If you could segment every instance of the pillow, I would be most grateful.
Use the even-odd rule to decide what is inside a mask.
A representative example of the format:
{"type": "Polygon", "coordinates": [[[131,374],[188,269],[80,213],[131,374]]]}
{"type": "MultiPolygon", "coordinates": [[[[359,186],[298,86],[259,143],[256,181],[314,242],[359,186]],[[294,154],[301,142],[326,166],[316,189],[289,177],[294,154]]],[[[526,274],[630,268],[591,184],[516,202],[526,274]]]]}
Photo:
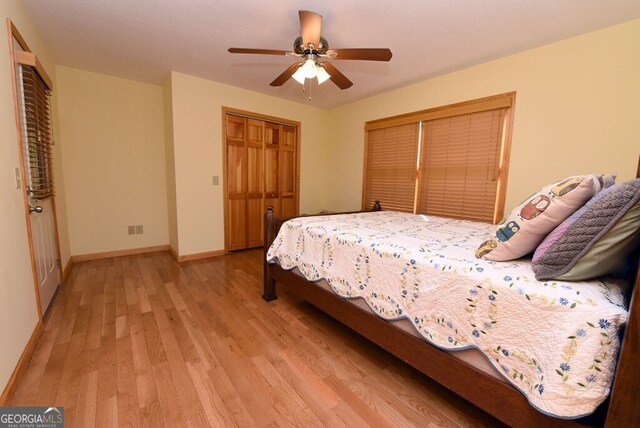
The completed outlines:
{"type": "Polygon", "coordinates": [[[624,264],[625,258],[632,250],[640,233],[640,178],[610,187],[601,192],[593,198],[582,208],[577,211],[547,236],[537,249],[533,257],[533,269],[537,280],[557,279],[562,280],[581,280],[595,277],[614,272],[624,264]]]}
{"type": "Polygon", "coordinates": [[[586,175],[569,177],[547,186],[541,189],[515,208],[511,212],[496,229],[480,246],[476,252],[476,257],[497,261],[504,261],[516,259],[532,252],[544,238],[551,231],[604,187],[613,183],[615,176],[586,175]]]}

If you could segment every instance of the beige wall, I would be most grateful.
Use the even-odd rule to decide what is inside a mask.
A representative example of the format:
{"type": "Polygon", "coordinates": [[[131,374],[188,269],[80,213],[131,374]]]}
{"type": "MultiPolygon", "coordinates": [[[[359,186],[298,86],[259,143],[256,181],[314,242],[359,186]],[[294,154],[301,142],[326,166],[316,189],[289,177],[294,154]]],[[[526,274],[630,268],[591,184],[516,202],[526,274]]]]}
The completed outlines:
{"type": "Polygon", "coordinates": [[[570,175],[594,172],[616,172],[620,182],[635,177],[640,147],[640,133],[637,128],[640,94],[640,19],[597,31],[425,81],[331,110],[330,117],[331,130],[329,163],[332,171],[330,207],[335,210],[355,209],[360,207],[361,196],[364,135],[363,126],[366,121],[511,91],[517,91],[513,140],[505,209],[509,210],[521,200],[546,183],[570,175]]]}
{"type": "Polygon", "coordinates": [[[64,167],[71,255],[78,255],[168,244],[167,196],[163,98],[163,87],[57,66],[59,125],[64,167]],[[144,233],[140,235],[127,235],[127,225],[143,225],[144,233]]]}
{"type": "Polygon", "coordinates": [[[171,76],[174,154],[175,159],[177,220],[179,235],[179,255],[187,255],[224,249],[224,232],[222,170],[222,139],[221,110],[223,106],[284,118],[301,122],[301,187],[300,212],[312,212],[326,209],[327,190],[326,183],[327,112],[323,110],[179,73],[173,71],[171,76]],[[212,186],[213,175],[221,176],[220,186],[212,186]]]}
{"type": "MultiPolygon", "coordinates": [[[[18,0],[2,0],[0,4],[0,14],[2,30],[0,35],[0,238],[0,391],[3,390],[38,322],[38,314],[28,246],[24,206],[23,189],[15,189],[14,168],[19,166],[18,153],[18,145],[9,59],[7,31],[5,19],[10,17],[32,50],[36,54],[55,84],[55,69],[44,44],[26,11],[22,2],[18,0]]],[[[56,164],[58,203],[64,206],[64,193],[60,186],[64,181],[60,171],[60,166],[56,164]]],[[[62,246],[62,253],[68,260],[68,247],[63,239],[62,246]]],[[[64,209],[59,212],[59,222],[66,226],[64,209]]],[[[54,126],[57,115],[55,104],[52,102],[54,126]]]]}

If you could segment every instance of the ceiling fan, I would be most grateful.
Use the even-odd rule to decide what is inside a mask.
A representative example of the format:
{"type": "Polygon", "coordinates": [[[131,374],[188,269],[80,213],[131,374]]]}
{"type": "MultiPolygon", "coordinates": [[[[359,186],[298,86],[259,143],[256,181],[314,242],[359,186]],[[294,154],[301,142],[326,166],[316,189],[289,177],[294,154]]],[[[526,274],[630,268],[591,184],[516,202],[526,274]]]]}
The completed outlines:
{"type": "Polygon", "coordinates": [[[228,48],[229,53],[279,55],[292,56],[304,58],[304,61],[295,63],[290,66],[274,80],[269,84],[273,86],[282,86],[291,76],[303,85],[306,79],[318,78],[318,85],[329,79],[341,89],[347,89],[354,84],[334,66],[324,59],[343,60],[389,61],[393,55],[388,48],[364,48],[330,49],[327,40],[321,36],[322,16],[311,11],[299,11],[300,27],[300,36],[296,38],[293,44],[293,51],[243,48],[228,48]]]}

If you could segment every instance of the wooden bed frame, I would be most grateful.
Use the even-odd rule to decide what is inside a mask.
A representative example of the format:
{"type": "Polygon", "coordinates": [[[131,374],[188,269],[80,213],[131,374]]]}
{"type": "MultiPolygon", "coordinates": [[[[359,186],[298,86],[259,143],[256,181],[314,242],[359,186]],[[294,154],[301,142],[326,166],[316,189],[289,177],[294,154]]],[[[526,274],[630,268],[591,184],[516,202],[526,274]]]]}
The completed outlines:
{"type": "MultiPolygon", "coordinates": [[[[264,300],[269,301],[276,299],[276,283],[284,287],[293,294],[306,300],[326,313],[401,359],[432,379],[509,425],[518,427],[531,426],[539,427],[562,426],[604,426],[609,427],[640,426],[640,370],[637,366],[640,350],[640,271],[636,265],[635,284],[630,299],[630,315],[625,329],[618,359],[618,363],[610,397],[590,416],[575,420],[564,420],[545,415],[532,407],[523,394],[509,384],[505,383],[453,356],[451,352],[443,351],[389,323],[373,314],[322,288],[291,271],[284,270],[277,264],[266,263],[266,253],[282,225],[287,219],[277,219],[269,206],[264,218],[264,300]]],[[[381,210],[380,204],[377,200],[372,211],[381,210]]]]}

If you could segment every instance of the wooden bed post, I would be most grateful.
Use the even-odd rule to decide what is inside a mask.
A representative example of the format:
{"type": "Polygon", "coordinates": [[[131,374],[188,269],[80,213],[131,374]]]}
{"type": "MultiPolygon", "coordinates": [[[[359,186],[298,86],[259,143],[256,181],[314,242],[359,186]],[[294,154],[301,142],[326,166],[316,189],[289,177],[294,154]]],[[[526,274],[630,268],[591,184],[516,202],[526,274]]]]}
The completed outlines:
{"type": "Polygon", "coordinates": [[[272,206],[268,206],[264,216],[264,233],[263,262],[264,274],[263,278],[264,282],[263,287],[263,294],[262,298],[266,301],[271,301],[277,298],[275,290],[275,282],[272,277],[271,272],[269,268],[269,264],[266,259],[268,250],[275,238],[275,215],[272,206]]]}
{"type": "MultiPolygon", "coordinates": [[[[612,385],[610,400],[605,427],[640,426],[640,370],[638,370],[638,357],[640,350],[640,257],[636,266],[636,277],[629,303],[629,315],[618,357],[618,362],[614,379],[612,385]]],[[[638,162],[636,178],[640,178],[640,156],[638,162]]]]}
{"type": "Polygon", "coordinates": [[[619,354],[616,372],[611,391],[611,398],[606,421],[606,427],[631,426],[640,426],[640,420],[640,372],[638,368],[638,356],[640,352],[640,289],[640,260],[639,262],[635,285],[631,297],[629,307],[629,316],[619,354]]]}

